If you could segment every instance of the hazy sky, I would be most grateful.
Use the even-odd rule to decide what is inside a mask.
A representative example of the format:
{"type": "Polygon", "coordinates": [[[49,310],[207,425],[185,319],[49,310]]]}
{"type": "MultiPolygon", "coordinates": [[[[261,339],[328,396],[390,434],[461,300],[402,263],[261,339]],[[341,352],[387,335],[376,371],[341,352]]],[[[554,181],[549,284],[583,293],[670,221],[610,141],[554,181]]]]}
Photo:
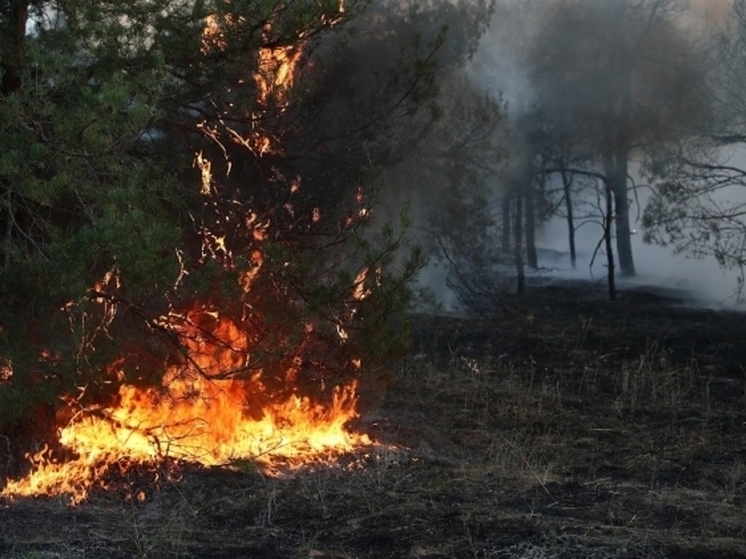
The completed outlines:
{"type": "Polygon", "coordinates": [[[725,17],[733,3],[732,0],[690,0],[690,8],[688,13],[685,17],[686,23],[692,23],[699,24],[704,21],[711,21],[721,25],[725,21],[725,17]]]}

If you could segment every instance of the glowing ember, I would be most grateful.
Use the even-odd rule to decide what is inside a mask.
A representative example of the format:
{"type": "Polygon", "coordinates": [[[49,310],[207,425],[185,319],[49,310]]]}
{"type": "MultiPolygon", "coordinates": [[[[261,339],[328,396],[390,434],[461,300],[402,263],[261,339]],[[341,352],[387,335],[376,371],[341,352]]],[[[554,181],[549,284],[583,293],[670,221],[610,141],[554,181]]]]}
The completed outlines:
{"type": "Polygon", "coordinates": [[[216,15],[209,15],[206,19],[202,34],[202,43],[201,50],[203,54],[207,54],[214,50],[223,50],[227,46],[223,32],[221,28],[221,23],[216,15]]]}
{"type": "MultiPolygon", "coordinates": [[[[345,424],[356,417],[356,383],[336,388],[329,404],[325,406],[296,395],[274,403],[262,386],[260,370],[247,380],[231,378],[230,373],[244,366],[248,337],[229,319],[201,311],[217,321],[213,330],[185,339],[189,355],[188,366],[170,368],[164,376],[161,389],[124,385],[119,388],[118,404],[111,407],[81,410],[60,432],[59,443],[72,454],[73,459],[57,462],[47,447],[29,457],[34,469],[28,477],[8,484],[2,494],[6,496],[67,495],[73,504],[85,499],[94,486],[106,486],[103,477],[113,468],[125,469],[133,465],[154,465],[166,459],[179,460],[210,466],[225,465],[237,460],[250,460],[270,474],[337,457],[371,442],[367,436],[347,432],[345,424]]],[[[188,328],[178,327],[183,336],[188,328]]]]}
{"type": "Polygon", "coordinates": [[[0,382],[9,381],[13,375],[12,365],[10,361],[1,357],[0,358],[0,382]]]}
{"type": "Polygon", "coordinates": [[[210,195],[212,192],[212,170],[211,172],[212,163],[204,157],[201,151],[196,156],[195,161],[195,165],[200,169],[202,178],[201,194],[206,195],[210,195]]]}

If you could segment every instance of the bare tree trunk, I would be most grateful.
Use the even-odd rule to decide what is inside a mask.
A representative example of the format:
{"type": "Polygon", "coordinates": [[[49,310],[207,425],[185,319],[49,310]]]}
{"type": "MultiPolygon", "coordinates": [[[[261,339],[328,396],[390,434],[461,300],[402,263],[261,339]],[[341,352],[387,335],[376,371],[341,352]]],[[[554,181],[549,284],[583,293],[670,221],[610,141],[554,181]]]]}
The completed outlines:
{"type": "Polygon", "coordinates": [[[610,301],[616,299],[615,272],[614,258],[611,237],[611,224],[613,219],[612,194],[610,187],[606,185],[605,189],[606,195],[606,211],[604,231],[605,246],[607,255],[608,281],[608,289],[610,301]]]}
{"type": "Polygon", "coordinates": [[[0,25],[0,95],[5,96],[9,95],[21,87],[21,73],[25,60],[25,42],[26,26],[28,18],[29,0],[10,0],[2,9],[4,13],[0,17],[0,21],[4,21],[4,25],[0,25]]]}
{"type": "Polygon", "coordinates": [[[507,195],[505,195],[502,202],[502,252],[507,255],[511,253],[510,241],[511,209],[511,198],[507,195]]]}
{"type": "Polygon", "coordinates": [[[523,186],[526,200],[525,209],[526,224],[525,233],[526,241],[527,263],[530,268],[534,269],[538,269],[538,260],[535,242],[536,214],[535,216],[535,192],[533,188],[533,173],[529,173],[523,186]]]}
{"type": "Polygon", "coordinates": [[[636,275],[633,258],[631,243],[631,233],[629,215],[629,205],[627,183],[629,150],[628,132],[631,108],[631,69],[624,69],[621,86],[622,94],[615,146],[613,157],[613,166],[610,179],[614,197],[615,222],[617,251],[619,258],[620,273],[624,277],[632,277],[636,275]]]}
{"type": "Polygon", "coordinates": [[[610,179],[614,200],[614,218],[616,229],[616,243],[619,256],[620,272],[623,277],[632,277],[636,275],[631,244],[631,233],[629,217],[629,206],[627,184],[627,153],[618,153],[615,159],[613,170],[610,179]]]}
{"type": "Polygon", "coordinates": [[[613,206],[613,194],[612,183],[608,180],[608,176],[613,173],[613,169],[615,163],[612,158],[607,158],[605,163],[607,179],[604,183],[604,189],[606,205],[605,209],[603,238],[607,257],[607,269],[608,291],[610,300],[616,300],[615,271],[615,267],[611,235],[612,223],[614,219],[613,206]]]}
{"type": "Polygon", "coordinates": [[[517,284],[516,291],[517,295],[523,295],[525,292],[525,273],[523,259],[523,225],[522,221],[523,211],[523,204],[522,193],[519,188],[516,193],[515,200],[516,207],[515,210],[514,236],[514,259],[517,276],[517,284]]]}
{"type": "Polygon", "coordinates": [[[572,268],[576,270],[576,256],[575,233],[574,219],[571,189],[573,178],[572,174],[568,174],[563,167],[561,171],[561,176],[563,184],[564,196],[566,211],[566,220],[568,228],[568,235],[570,255],[572,268]]]}

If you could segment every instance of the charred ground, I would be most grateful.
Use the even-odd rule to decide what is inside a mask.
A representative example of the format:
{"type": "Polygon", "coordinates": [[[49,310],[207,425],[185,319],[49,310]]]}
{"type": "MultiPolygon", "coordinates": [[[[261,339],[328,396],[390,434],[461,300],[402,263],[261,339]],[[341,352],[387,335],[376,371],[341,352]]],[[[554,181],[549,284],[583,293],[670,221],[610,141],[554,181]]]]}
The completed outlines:
{"type": "Polygon", "coordinates": [[[418,315],[415,342],[410,356],[392,370],[386,397],[357,426],[388,446],[369,449],[335,468],[317,467],[281,479],[262,476],[249,463],[237,464],[234,470],[181,468],[179,481],[154,483],[158,472],[130,472],[117,482],[122,490],[96,494],[87,503],[72,509],[60,500],[21,500],[0,502],[0,557],[482,557],[486,558],[621,557],[746,557],[746,315],[682,307],[672,294],[645,288],[623,289],[617,302],[606,301],[602,287],[580,282],[534,286],[525,298],[508,302],[501,314],[467,317],[418,315]],[[140,493],[143,500],[126,498],[140,493]]]}

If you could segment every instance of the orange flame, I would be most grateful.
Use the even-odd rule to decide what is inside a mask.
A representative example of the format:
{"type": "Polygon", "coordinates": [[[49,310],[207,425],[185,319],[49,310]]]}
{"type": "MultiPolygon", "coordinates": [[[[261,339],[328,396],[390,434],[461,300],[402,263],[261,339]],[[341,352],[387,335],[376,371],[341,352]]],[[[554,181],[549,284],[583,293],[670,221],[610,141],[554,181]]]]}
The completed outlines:
{"type": "MultiPolygon", "coordinates": [[[[257,88],[257,100],[258,110],[250,116],[254,126],[263,119],[263,114],[271,108],[281,114],[286,111],[289,105],[289,94],[294,84],[298,65],[302,57],[306,41],[300,38],[296,44],[284,46],[259,47],[257,58],[257,70],[252,74],[257,88]]],[[[214,51],[223,51],[227,46],[224,30],[242,22],[242,18],[234,19],[227,15],[222,22],[215,14],[206,17],[202,33],[201,52],[206,55],[214,51]]],[[[246,135],[223,123],[233,142],[244,146],[259,155],[274,153],[281,153],[276,141],[263,131],[256,129],[246,135]]],[[[263,36],[268,43],[272,24],[267,23],[263,31],[263,36]]],[[[216,140],[209,129],[205,128],[205,133],[216,140]]],[[[340,15],[345,11],[342,3],[339,9],[340,15]]],[[[197,163],[203,171],[201,161],[197,163]]]]}
{"type": "Polygon", "coordinates": [[[285,110],[288,100],[288,93],[294,84],[296,68],[302,56],[304,43],[297,45],[269,48],[263,48],[259,49],[258,69],[254,76],[258,89],[258,102],[265,107],[273,100],[281,110],[285,110]]]}
{"type": "MultiPolygon", "coordinates": [[[[255,119],[261,121],[261,112],[265,112],[273,108],[279,114],[285,113],[290,104],[290,92],[294,85],[298,65],[302,57],[306,41],[301,41],[297,45],[259,48],[257,70],[253,75],[257,90],[257,104],[260,109],[259,115],[254,115],[255,119]]],[[[280,149],[269,135],[260,131],[254,131],[247,138],[233,133],[234,141],[247,147],[259,155],[264,155],[270,153],[281,153],[280,149]]],[[[268,24],[265,30],[266,35],[271,28],[268,24]]]]}
{"type": "Polygon", "coordinates": [[[192,311],[179,320],[174,316],[166,318],[183,338],[188,354],[187,365],[169,367],[164,376],[161,389],[121,385],[118,395],[118,404],[110,407],[82,410],[60,432],[59,443],[74,456],[70,461],[57,461],[47,446],[29,458],[34,468],[28,477],[8,483],[1,494],[5,496],[68,496],[74,505],[86,499],[92,488],[105,485],[104,476],[113,468],[129,465],[153,465],[167,458],[210,466],[225,465],[237,460],[250,460],[270,475],[311,463],[328,460],[372,442],[366,435],[347,432],[344,424],[357,417],[356,382],[336,388],[328,405],[311,402],[310,398],[292,395],[283,401],[272,403],[261,381],[261,371],[257,371],[247,380],[231,377],[234,372],[245,369],[250,337],[232,321],[216,312],[192,311]],[[208,332],[202,327],[207,318],[216,323],[208,332]],[[259,403],[260,413],[249,413],[259,403]]]}

